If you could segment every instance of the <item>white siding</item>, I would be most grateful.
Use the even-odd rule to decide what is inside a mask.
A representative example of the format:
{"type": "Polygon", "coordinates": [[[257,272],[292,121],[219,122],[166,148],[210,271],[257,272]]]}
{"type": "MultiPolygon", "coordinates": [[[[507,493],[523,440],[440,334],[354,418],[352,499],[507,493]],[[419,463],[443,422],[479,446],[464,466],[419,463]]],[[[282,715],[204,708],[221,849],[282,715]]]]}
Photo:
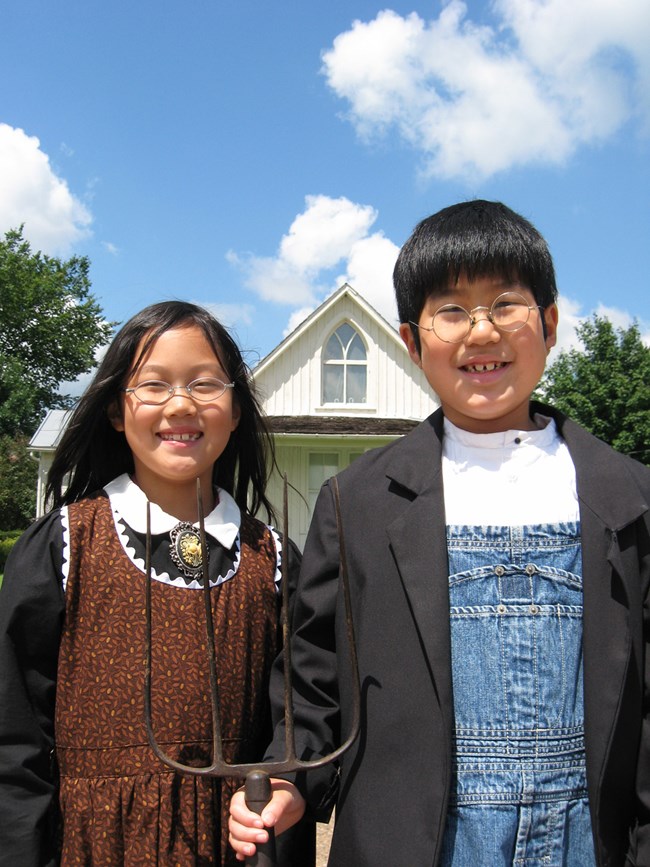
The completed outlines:
{"type": "Polygon", "coordinates": [[[288,515],[289,535],[302,551],[311,519],[311,510],[309,506],[309,473],[310,455],[316,452],[338,455],[338,470],[344,469],[355,456],[369,449],[381,446],[391,441],[395,437],[338,437],[328,436],[314,437],[285,435],[276,438],[276,456],[281,475],[274,472],[267,489],[268,496],[276,511],[278,529],[283,530],[283,475],[286,474],[289,485],[288,490],[288,515]]]}

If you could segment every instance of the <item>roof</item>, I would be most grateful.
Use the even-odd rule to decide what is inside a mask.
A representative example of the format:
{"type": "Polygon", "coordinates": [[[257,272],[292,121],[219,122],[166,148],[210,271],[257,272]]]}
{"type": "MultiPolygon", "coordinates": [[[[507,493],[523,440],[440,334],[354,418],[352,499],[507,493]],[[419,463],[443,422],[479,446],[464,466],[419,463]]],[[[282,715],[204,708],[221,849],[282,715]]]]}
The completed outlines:
{"type": "Polygon", "coordinates": [[[58,445],[69,420],[72,410],[53,409],[48,411],[45,417],[31,439],[29,445],[31,449],[41,451],[54,450],[58,445]]]}
{"type": "Polygon", "coordinates": [[[344,416],[322,416],[305,415],[301,416],[270,416],[266,419],[273,434],[327,435],[388,436],[397,436],[407,433],[420,423],[419,419],[404,419],[344,416]]]}

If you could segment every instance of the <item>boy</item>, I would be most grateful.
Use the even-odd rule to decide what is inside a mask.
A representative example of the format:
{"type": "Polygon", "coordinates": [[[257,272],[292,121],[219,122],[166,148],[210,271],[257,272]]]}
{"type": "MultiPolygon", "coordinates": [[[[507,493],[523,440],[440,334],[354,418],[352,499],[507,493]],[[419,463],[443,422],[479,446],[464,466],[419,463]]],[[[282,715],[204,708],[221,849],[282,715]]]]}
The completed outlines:
{"type": "MultiPolygon", "coordinates": [[[[474,201],[451,206],[421,222],[400,252],[394,274],[402,339],[441,402],[441,408],[404,438],[363,456],[338,477],[357,638],[362,695],[361,733],[338,767],[329,766],[288,781],[274,781],[274,795],[261,817],[279,833],[309,809],[325,821],[335,801],[337,810],[329,867],[465,867],[510,865],[583,867],[650,863],[650,517],[650,470],[613,450],[552,409],[530,402],[557,334],[556,286],[552,261],[545,241],[530,223],[500,203],[474,201]]],[[[331,751],[349,728],[351,683],[338,591],[339,553],[331,487],[326,482],[315,509],[295,600],[293,648],[297,754],[310,759],[331,751]]],[[[230,838],[241,859],[267,838],[261,821],[236,795],[231,806],[230,838]]],[[[268,752],[276,758],[284,754],[282,723],[268,752]]],[[[271,688],[276,707],[281,708],[281,674],[271,688]]]]}

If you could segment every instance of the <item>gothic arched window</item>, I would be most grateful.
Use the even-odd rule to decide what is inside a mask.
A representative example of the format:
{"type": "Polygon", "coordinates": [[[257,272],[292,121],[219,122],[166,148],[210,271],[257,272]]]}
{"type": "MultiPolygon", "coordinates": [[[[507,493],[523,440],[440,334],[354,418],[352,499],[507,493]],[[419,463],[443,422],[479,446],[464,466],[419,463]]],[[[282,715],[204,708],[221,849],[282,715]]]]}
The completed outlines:
{"type": "Polygon", "coordinates": [[[324,347],[322,373],[322,403],[365,403],[367,399],[367,357],[365,345],[357,331],[348,323],[344,323],[332,333],[324,347]]]}

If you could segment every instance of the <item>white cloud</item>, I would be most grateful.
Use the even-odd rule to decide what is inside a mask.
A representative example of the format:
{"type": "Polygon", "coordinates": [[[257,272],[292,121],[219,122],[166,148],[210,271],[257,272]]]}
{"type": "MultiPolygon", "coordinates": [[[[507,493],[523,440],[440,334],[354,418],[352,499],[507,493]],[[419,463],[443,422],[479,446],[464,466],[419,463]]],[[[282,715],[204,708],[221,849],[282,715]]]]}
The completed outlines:
{"type": "Polygon", "coordinates": [[[287,234],[282,238],[279,257],[287,266],[303,273],[310,273],[334,266],[346,256],[351,245],[367,235],[368,229],[376,221],[377,213],[371,206],[358,205],[343,197],[335,199],[322,195],[306,197],[306,210],[295,218],[287,234]]]}
{"type": "MultiPolygon", "coordinates": [[[[609,319],[615,328],[627,329],[633,324],[634,318],[629,312],[620,309],[599,304],[594,310],[587,312],[582,312],[580,303],[564,295],[560,295],[558,299],[559,317],[557,344],[551,351],[549,363],[553,362],[561,351],[567,351],[573,349],[582,350],[582,345],[576,333],[576,329],[581,323],[595,315],[609,319]]],[[[638,322],[642,341],[650,347],[650,324],[638,322]]]]}
{"type": "Polygon", "coordinates": [[[650,128],[650,4],[645,0],[627,0],[619,5],[607,0],[497,0],[492,7],[497,19],[493,27],[475,25],[467,16],[467,6],[460,0],[450,0],[435,20],[425,21],[414,12],[405,17],[386,9],[369,22],[355,21],[350,30],[339,35],[323,57],[323,71],[330,87],[349,104],[349,118],[362,138],[369,140],[395,129],[407,144],[423,154],[425,171],[434,177],[480,179],[518,165],[565,162],[580,145],[604,140],[635,114],[650,128]]]}
{"type": "Polygon", "coordinates": [[[379,232],[362,239],[353,244],[347,256],[347,271],[335,281],[338,286],[347,282],[357,291],[395,328],[398,324],[397,306],[395,301],[392,277],[394,267],[400,248],[379,232]]]}
{"type": "Polygon", "coordinates": [[[215,318],[225,327],[230,330],[240,325],[247,326],[251,325],[254,321],[255,309],[253,305],[247,304],[213,303],[203,303],[197,300],[195,303],[210,311],[215,318]]]}
{"type": "Polygon", "coordinates": [[[65,180],[57,176],[50,163],[49,157],[41,150],[38,138],[28,135],[22,130],[0,122],[0,188],[2,192],[0,199],[0,232],[25,224],[24,235],[34,247],[47,253],[63,253],[79,240],[89,235],[92,216],[86,207],[71,192],[65,180]]]}
{"type": "Polygon", "coordinates": [[[298,327],[301,323],[305,321],[308,317],[316,308],[313,306],[303,307],[298,309],[293,312],[290,317],[286,327],[283,331],[283,338],[287,336],[298,327]]]}
{"type": "Polygon", "coordinates": [[[548,363],[552,363],[560,352],[576,348],[580,349],[580,343],[577,337],[575,329],[585,317],[580,314],[581,307],[580,303],[564,295],[559,295],[558,300],[559,319],[556,345],[551,351],[551,355],[548,363]]]}
{"type": "Polygon", "coordinates": [[[244,284],[263,299],[299,307],[290,319],[297,324],[330,292],[347,281],[389,319],[395,320],[395,308],[392,299],[392,270],[399,249],[379,232],[370,233],[378,214],[372,207],[355,203],[344,197],[333,198],[322,195],[306,196],[304,211],[297,216],[280,242],[275,257],[261,257],[250,254],[243,255],[230,251],[227,259],[244,273],[244,284]],[[345,270],[343,274],[336,276],[330,272],[343,263],[345,270]]]}

